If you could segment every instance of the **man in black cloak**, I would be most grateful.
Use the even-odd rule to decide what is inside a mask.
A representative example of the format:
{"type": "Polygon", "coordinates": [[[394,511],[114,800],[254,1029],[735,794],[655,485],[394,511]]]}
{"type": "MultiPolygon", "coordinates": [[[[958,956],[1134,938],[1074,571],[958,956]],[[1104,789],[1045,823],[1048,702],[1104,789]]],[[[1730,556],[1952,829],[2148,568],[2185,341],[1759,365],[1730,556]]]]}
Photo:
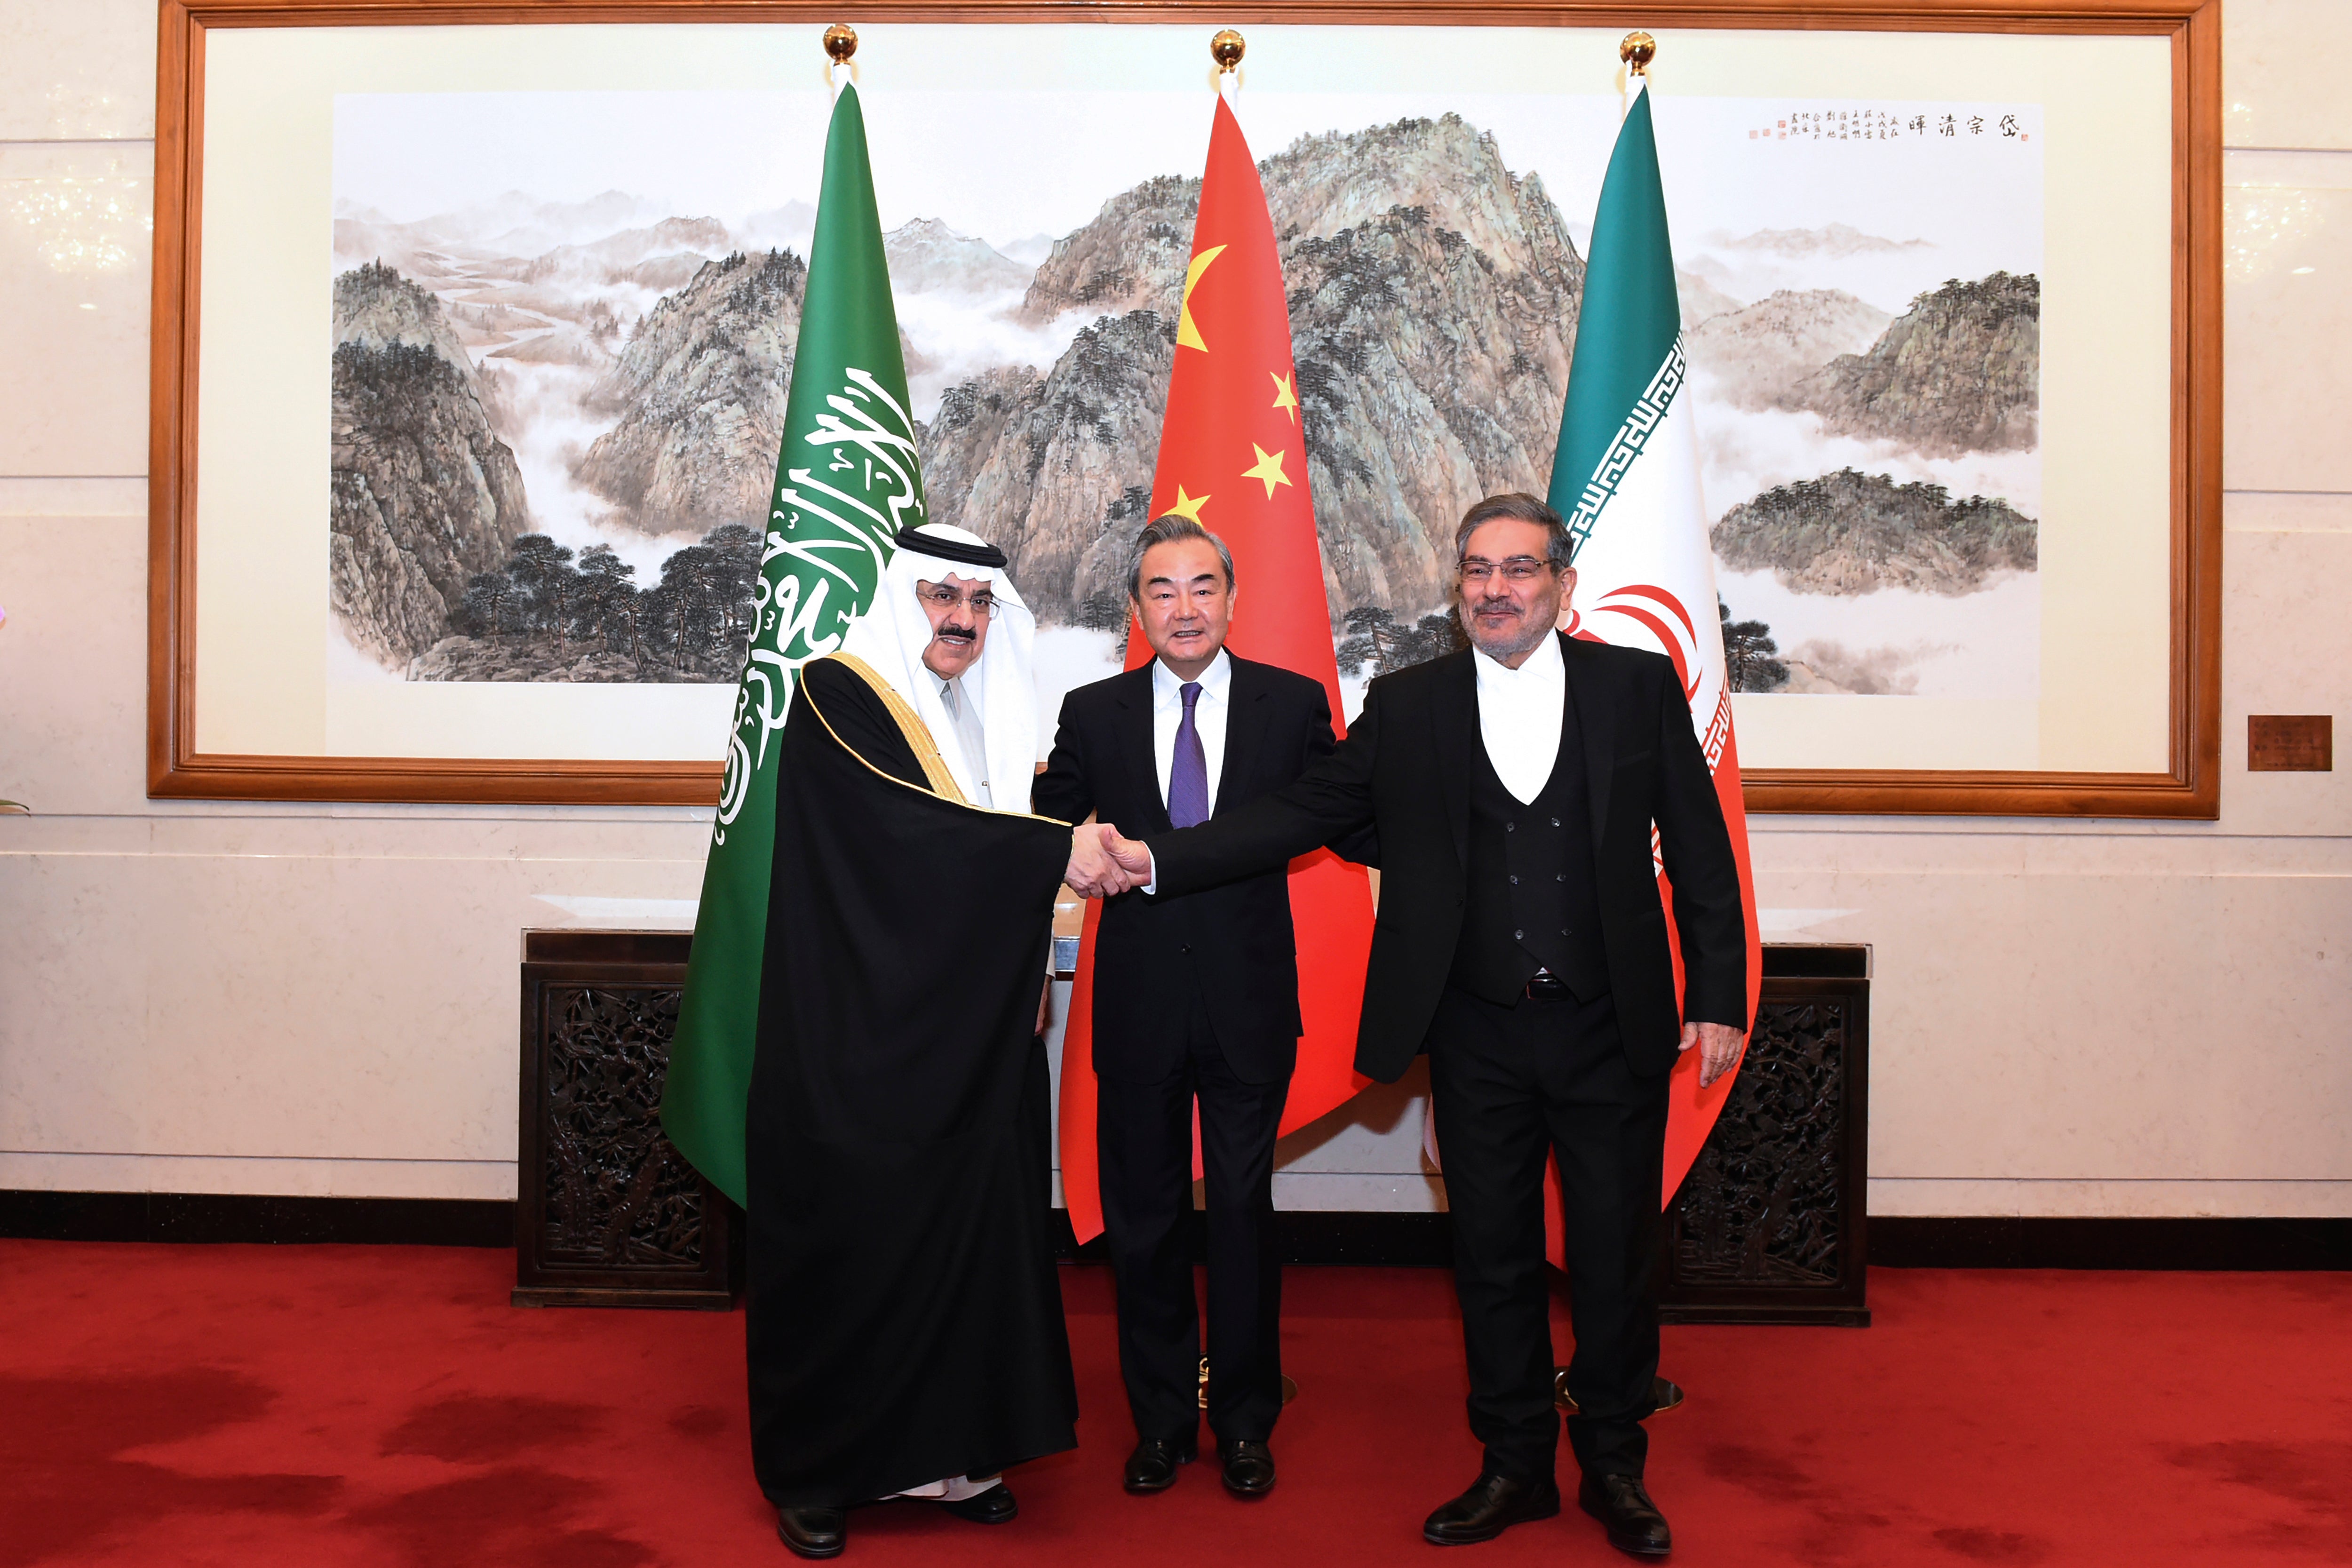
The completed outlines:
{"type": "Polygon", "coordinates": [[[772,893],[747,1138],[750,1294],[747,1337],[754,1468],[787,1545],[803,1557],[831,1557],[845,1549],[846,1506],[900,1496],[924,1497],[962,1518],[1002,1524],[1017,1511],[1003,1468],[1075,1447],[1076,1395],[1050,1229],[1050,1091],[1042,1029],[1052,901],[1065,877],[1106,874],[1095,832],[1027,814],[1036,724],[1025,657],[1034,623],[1003,573],[1003,555],[960,529],[905,530],[870,610],[839,653],[806,665],[780,745],[772,893]]]}

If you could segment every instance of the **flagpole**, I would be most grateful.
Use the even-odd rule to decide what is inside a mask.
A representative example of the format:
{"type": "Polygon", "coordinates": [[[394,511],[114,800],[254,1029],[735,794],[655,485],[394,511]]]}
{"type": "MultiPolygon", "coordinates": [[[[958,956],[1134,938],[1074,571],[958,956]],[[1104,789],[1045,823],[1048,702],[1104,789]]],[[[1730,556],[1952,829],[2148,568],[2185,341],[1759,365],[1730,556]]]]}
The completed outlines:
{"type": "MultiPolygon", "coordinates": [[[[1231,27],[1219,30],[1211,40],[1210,52],[1217,68],[1216,85],[1227,111],[1234,111],[1242,85],[1239,68],[1247,47],[1242,34],[1231,27]]],[[[1198,1363],[1197,1405],[1203,1410],[1208,1407],[1211,1368],[1207,1356],[1202,1355],[1198,1363]]],[[[1279,1378],[1281,1405],[1287,1405],[1298,1397],[1298,1384],[1286,1373],[1279,1378]]]]}
{"type": "Polygon", "coordinates": [[[1225,28],[1216,33],[1211,41],[1210,51],[1217,68],[1217,85],[1222,95],[1230,105],[1236,100],[1242,85],[1239,68],[1245,53],[1245,39],[1236,29],[1225,28]]]}
{"type": "Polygon", "coordinates": [[[1646,91],[1647,67],[1654,59],[1657,50],[1656,39],[1645,31],[1636,30],[1630,33],[1621,41],[1620,51],[1621,60],[1627,68],[1626,85],[1621,91],[1621,121],[1629,111],[1635,87],[1646,91]]]}
{"type": "MultiPolygon", "coordinates": [[[[1620,44],[1620,58],[1627,70],[1626,86],[1621,94],[1621,122],[1629,114],[1635,91],[1647,91],[1647,68],[1657,54],[1657,42],[1650,33],[1638,29],[1626,35],[1620,44]]],[[[1686,1399],[1685,1389],[1662,1374],[1654,1375],[1654,1413],[1663,1413],[1679,1406],[1686,1399]]],[[[1556,1407],[1572,1415],[1578,1407],[1568,1388],[1568,1367],[1556,1366],[1553,1388],[1556,1407]]]]}
{"type": "Polygon", "coordinates": [[[858,46],[857,36],[853,26],[845,23],[836,23],[830,26],[824,36],[823,44],[829,60],[824,70],[833,99],[837,100],[842,91],[854,83],[855,68],[851,62],[858,46]]]}

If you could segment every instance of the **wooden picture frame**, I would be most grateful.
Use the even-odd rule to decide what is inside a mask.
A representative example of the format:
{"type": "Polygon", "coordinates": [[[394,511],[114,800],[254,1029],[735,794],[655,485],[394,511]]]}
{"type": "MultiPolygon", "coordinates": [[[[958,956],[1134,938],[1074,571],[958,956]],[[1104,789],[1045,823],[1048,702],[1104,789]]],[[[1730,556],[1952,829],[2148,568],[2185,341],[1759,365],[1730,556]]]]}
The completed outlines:
{"type": "MultiPolygon", "coordinates": [[[[1260,0],[1235,7],[1157,0],[902,0],[845,13],[852,21],[1388,25],[1727,28],[2155,37],[2168,40],[2171,62],[2170,617],[2167,767],[2149,773],[1750,769],[1743,780],[1750,811],[2214,818],[2219,814],[2221,518],[2222,253],[2220,0],[1655,0],[1647,5],[1500,0],[1451,5],[1424,0],[1260,0]]],[[[152,796],[293,800],[709,805],[716,800],[721,768],[711,763],[235,754],[198,751],[195,742],[196,455],[206,37],[218,28],[761,21],[821,26],[845,14],[811,4],[709,0],[639,0],[634,4],[467,0],[161,0],[159,14],[150,482],[149,792],[152,796]]]]}

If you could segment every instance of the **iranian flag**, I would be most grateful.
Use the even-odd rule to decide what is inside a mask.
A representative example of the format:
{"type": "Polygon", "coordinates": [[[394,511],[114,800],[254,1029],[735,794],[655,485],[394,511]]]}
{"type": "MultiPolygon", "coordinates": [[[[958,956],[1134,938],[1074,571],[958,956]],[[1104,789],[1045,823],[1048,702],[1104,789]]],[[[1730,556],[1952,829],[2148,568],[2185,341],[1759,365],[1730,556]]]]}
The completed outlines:
{"type": "Polygon", "coordinates": [[[898,529],[923,519],[923,495],[906,380],[857,92],[845,78],[829,122],[821,192],[754,605],[757,617],[739,689],[688,975],[660,1111],[665,1131],[688,1161],[740,1205],[744,1200],[745,1111],[759,1014],[772,855],[777,744],[803,664],[838,649],[847,628],[870,605],[898,529]]]}
{"type": "MultiPolygon", "coordinates": [[[[1649,648],[1670,656],[1681,678],[1738,859],[1747,925],[1748,1011],[1752,1021],[1760,986],[1760,942],[1736,745],[1669,236],[1646,80],[1636,76],[1636,90],[1622,125],[1599,200],[1549,500],[1576,537],[1577,587],[1568,631],[1577,637],[1649,648]]],[[[1736,1072],[1699,1089],[1699,1051],[1694,1047],[1678,1061],[1672,1077],[1662,1205],[1671,1199],[1702,1146],[1731,1089],[1736,1072]]],[[[1660,890],[1671,929],[1673,900],[1661,866],[1660,890]]]]}
{"type": "MultiPolygon", "coordinates": [[[[1221,94],[1216,106],[1176,337],[1175,358],[1152,489],[1150,516],[1182,513],[1225,539],[1251,595],[1236,615],[1227,646],[1235,654],[1299,672],[1323,683],[1337,728],[1342,712],[1278,251],[1260,178],[1231,106],[1221,94]]],[[[1366,871],[1320,850],[1294,862],[1289,874],[1304,1030],[1279,1131],[1285,1134],[1335,1110],[1367,1084],[1350,1067],[1373,919],[1366,871]]],[[[1099,905],[1089,901],[1063,1051],[1059,1125],[1065,1198],[1076,1238],[1083,1243],[1102,1230],[1097,1164],[1095,1079],[1091,1067],[1092,963],[1099,905]]],[[[1128,668],[1140,667],[1154,656],[1138,630],[1129,635],[1128,668]]]]}

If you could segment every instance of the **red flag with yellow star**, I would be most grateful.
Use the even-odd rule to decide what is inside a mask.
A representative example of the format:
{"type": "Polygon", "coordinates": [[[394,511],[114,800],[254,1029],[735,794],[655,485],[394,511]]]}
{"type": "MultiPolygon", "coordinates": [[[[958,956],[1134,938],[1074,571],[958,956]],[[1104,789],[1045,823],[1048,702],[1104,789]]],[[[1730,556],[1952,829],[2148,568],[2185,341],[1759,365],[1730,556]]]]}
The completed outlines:
{"type": "MultiPolygon", "coordinates": [[[[1176,339],[1175,356],[1152,492],[1150,517],[1181,512],[1223,537],[1234,555],[1236,581],[1249,584],[1226,644],[1234,653],[1304,674],[1324,684],[1336,730],[1344,728],[1278,250],[1259,175],[1230,105],[1221,96],[1216,107],[1176,339]]],[[[1288,883],[1297,938],[1303,1036],[1279,1131],[1286,1133],[1326,1115],[1367,1085],[1350,1066],[1374,916],[1365,870],[1320,850],[1292,863],[1288,883]]],[[[1098,905],[1089,904],[1064,1047],[1059,1123],[1065,1198],[1077,1240],[1087,1241],[1102,1229],[1096,1165],[1096,1100],[1091,1061],[1091,967],[1098,905]]],[[[1147,664],[1152,652],[1139,633],[1129,637],[1128,668],[1147,664]]]]}

